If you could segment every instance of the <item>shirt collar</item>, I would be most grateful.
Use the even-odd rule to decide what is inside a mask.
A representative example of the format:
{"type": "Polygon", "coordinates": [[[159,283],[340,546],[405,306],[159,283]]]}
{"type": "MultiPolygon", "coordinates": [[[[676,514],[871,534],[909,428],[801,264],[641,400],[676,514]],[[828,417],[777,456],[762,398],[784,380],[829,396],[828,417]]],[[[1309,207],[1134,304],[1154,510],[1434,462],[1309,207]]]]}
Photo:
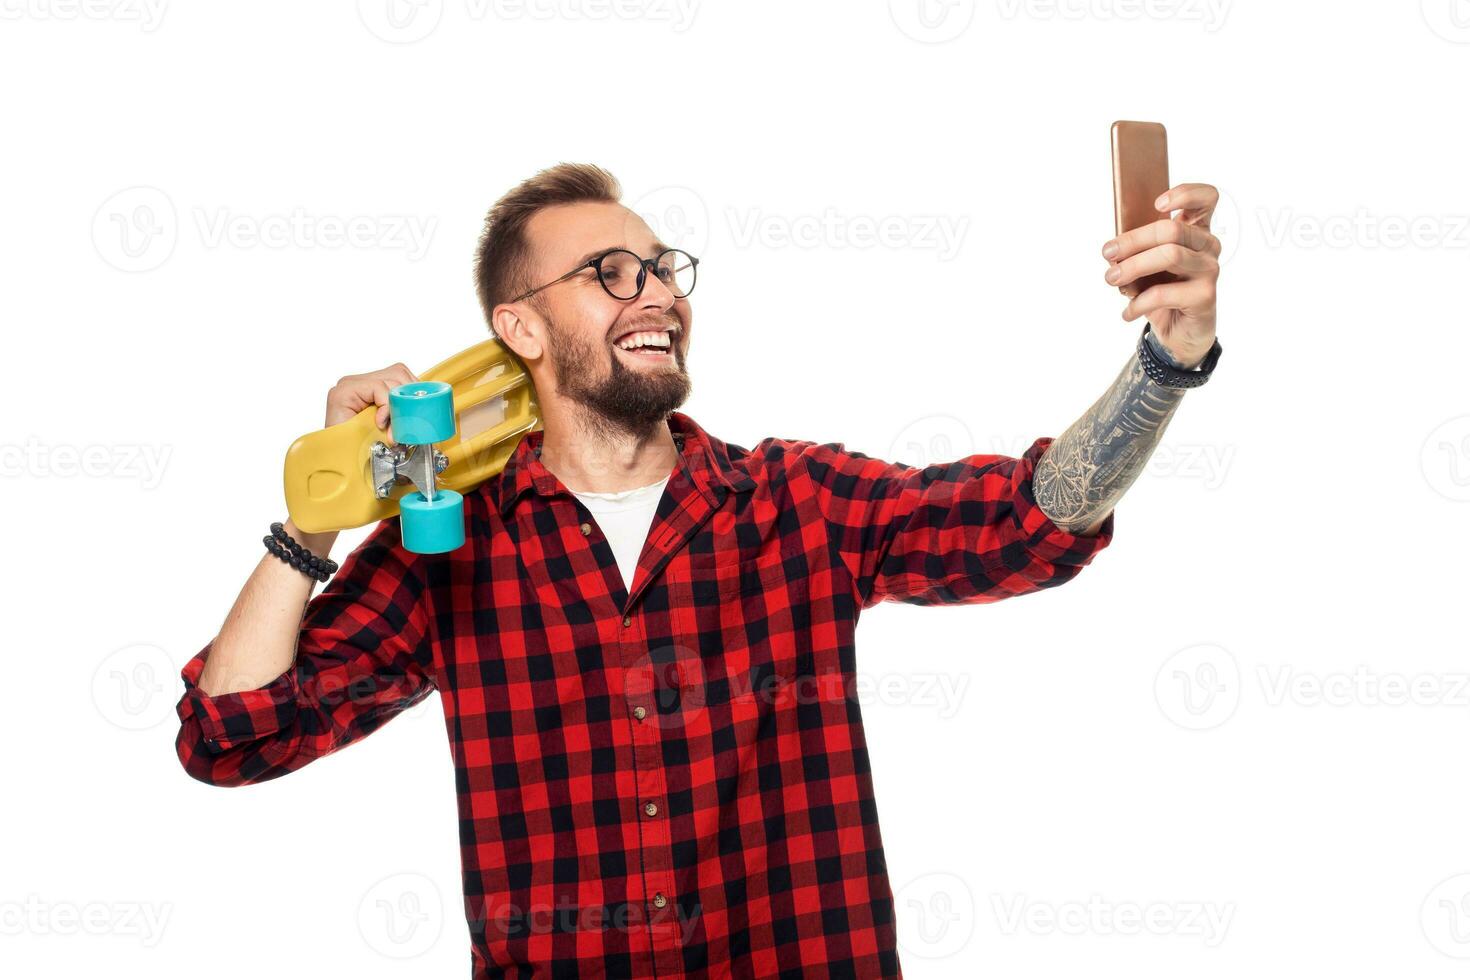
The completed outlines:
{"type": "MultiPolygon", "coordinates": [[[[713,488],[722,486],[733,492],[754,488],[754,480],[732,461],[729,445],[707,433],[687,415],[676,411],[669,415],[668,424],[679,454],[676,470],[689,477],[687,483],[708,498],[712,505],[719,505],[713,488]]],[[[563,484],[541,461],[544,430],[537,429],[526,433],[509,458],[495,484],[494,492],[498,494],[498,508],[503,518],[509,516],[519,498],[531,492],[544,498],[568,492],[563,484]]],[[[671,473],[670,488],[675,488],[682,482],[673,478],[671,473]]]]}

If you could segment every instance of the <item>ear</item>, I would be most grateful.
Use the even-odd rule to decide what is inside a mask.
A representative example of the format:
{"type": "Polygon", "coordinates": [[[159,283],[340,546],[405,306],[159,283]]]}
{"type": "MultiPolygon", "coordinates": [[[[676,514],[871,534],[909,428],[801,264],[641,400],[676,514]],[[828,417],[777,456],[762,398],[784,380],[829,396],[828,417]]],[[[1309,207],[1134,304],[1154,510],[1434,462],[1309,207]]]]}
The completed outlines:
{"type": "Polygon", "coordinates": [[[539,318],[522,303],[498,305],[493,311],[491,323],[496,335],[504,345],[526,362],[532,362],[540,358],[544,352],[544,330],[539,318]]]}

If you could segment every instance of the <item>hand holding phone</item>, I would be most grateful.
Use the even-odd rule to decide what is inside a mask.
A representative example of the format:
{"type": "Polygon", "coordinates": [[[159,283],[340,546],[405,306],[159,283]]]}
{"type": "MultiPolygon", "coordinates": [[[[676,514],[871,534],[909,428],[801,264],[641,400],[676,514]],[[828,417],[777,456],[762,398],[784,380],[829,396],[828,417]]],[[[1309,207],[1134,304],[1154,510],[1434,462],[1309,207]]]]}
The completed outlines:
{"type": "Polygon", "coordinates": [[[1159,342],[1182,364],[1199,364],[1214,344],[1220,241],[1210,230],[1211,219],[1220,198],[1215,186],[1198,182],[1170,186],[1165,131],[1160,123],[1120,121],[1113,123],[1112,138],[1116,237],[1104,245],[1103,256],[1110,263],[1105,278],[1130,299],[1121,316],[1127,322],[1147,317],[1159,342]]]}

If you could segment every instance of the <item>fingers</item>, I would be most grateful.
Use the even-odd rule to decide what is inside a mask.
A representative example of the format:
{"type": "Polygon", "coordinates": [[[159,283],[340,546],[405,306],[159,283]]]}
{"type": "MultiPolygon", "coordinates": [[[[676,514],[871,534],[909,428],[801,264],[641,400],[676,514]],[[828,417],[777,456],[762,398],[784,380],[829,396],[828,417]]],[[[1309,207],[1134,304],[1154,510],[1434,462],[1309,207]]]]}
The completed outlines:
{"type": "Polygon", "coordinates": [[[389,395],[391,388],[397,385],[391,385],[386,379],[380,378],[371,383],[372,403],[378,405],[378,410],[375,416],[375,421],[379,429],[383,429],[387,426],[390,416],[390,407],[389,395]]]}
{"type": "Polygon", "coordinates": [[[1166,192],[1156,202],[1156,208],[1167,214],[1175,209],[1182,212],[1180,217],[1186,224],[1195,225],[1208,229],[1210,225],[1210,218],[1219,202],[1219,191],[1213,185],[1198,183],[1182,183],[1166,192]]]}
{"type": "Polygon", "coordinates": [[[1148,316],[1161,309],[1201,311],[1213,303],[1214,283],[1203,280],[1190,280],[1186,281],[1160,284],[1151,287],[1132,299],[1123,310],[1121,319],[1131,322],[1142,316],[1148,316]]]}
{"type": "Polygon", "coordinates": [[[1208,253],[1216,258],[1220,255],[1221,245],[1218,238],[1201,226],[1169,218],[1162,218],[1156,221],[1124,233],[1106,243],[1103,248],[1104,257],[1118,263],[1145,250],[1166,244],[1179,244],[1188,249],[1208,253]]]}
{"type": "Polygon", "coordinates": [[[1177,243],[1167,243],[1149,249],[1126,259],[1120,263],[1111,264],[1105,275],[1105,281],[1122,288],[1145,276],[1161,272],[1170,272],[1185,278],[1205,278],[1213,280],[1219,277],[1219,260],[1210,253],[1191,249],[1177,243]]]}
{"type": "Polygon", "coordinates": [[[391,389],[420,379],[401,362],[381,372],[372,389],[373,403],[379,407],[374,419],[379,429],[387,429],[391,441],[391,428],[389,424],[391,414],[389,393],[391,389]]]}
{"type": "Polygon", "coordinates": [[[1104,278],[1130,300],[1121,314],[1125,322],[1156,315],[1160,310],[1174,310],[1213,317],[1221,247],[1219,239],[1209,231],[1210,219],[1220,199],[1218,188],[1208,184],[1183,183],[1169,189],[1155,201],[1155,207],[1168,216],[1119,235],[1103,245],[1103,254],[1110,264],[1104,278]],[[1139,280],[1162,272],[1180,277],[1177,281],[1160,283],[1141,290],[1139,280]]]}
{"type": "Polygon", "coordinates": [[[1218,189],[1212,185],[1201,183],[1182,183],[1170,189],[1156,202],[1159,210],[1205,210],[1212,209],[1217,205],[1219,198],[1218,189]]]}
{"type": "Polygon", "coordinates": [[[326,425],[330,426],[349,419],[370,406],[378,406],[375,421],[380,430],[386,426],[389,415],[389,391],[400,385],[419,380],[402,362],[381,370],[360,375],[343,376],[328,393],[326,425]]]}

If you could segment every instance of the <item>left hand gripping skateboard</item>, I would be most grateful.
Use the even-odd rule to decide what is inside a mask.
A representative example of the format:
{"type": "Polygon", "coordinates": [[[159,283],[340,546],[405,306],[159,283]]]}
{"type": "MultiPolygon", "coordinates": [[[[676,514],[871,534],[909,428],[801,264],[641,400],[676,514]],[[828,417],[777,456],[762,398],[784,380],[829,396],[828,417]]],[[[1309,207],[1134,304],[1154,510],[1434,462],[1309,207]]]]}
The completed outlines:
{"type": "Polygon", "coordinates": [[[525,433],[540,427],[539,411],[531,381],[520,362],[498,340],[490,339],[456,354],[420,375],[420,380],[390,390],[390,425],[392,438],[375,424],[378,405],[370,405],[351,419],[299,437],[287,451],[284,474],[287,509],[292,522],[304,532],[312,533],[358,527],[400,514],[403,546],[414,553],[441,553],[459,548],[466,538],[462,495],[500,472],[525,433]]]}

